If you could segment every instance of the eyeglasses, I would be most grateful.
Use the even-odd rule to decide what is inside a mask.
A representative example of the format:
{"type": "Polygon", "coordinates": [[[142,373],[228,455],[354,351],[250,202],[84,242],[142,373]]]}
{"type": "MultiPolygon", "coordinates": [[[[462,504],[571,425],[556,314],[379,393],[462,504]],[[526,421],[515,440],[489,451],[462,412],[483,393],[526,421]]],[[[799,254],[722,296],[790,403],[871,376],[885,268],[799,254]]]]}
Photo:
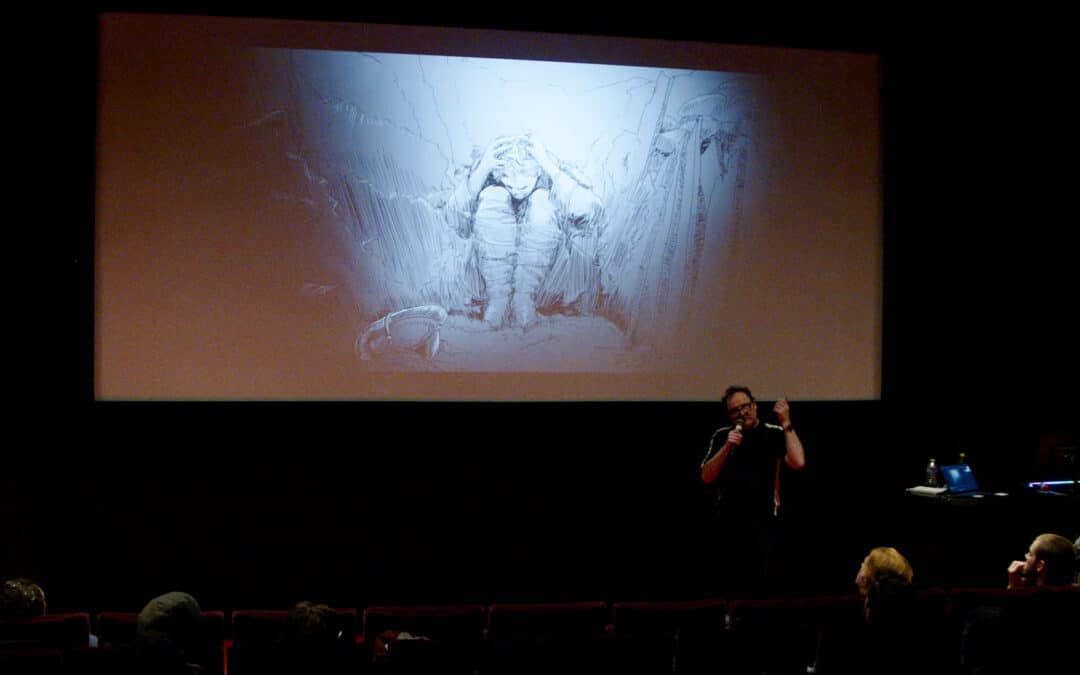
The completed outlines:
{"type": "Polygon", "coordinates": [[[742,415],[750,411],[754,407],[754,402],[750,401],[752,402],[745,403],[735,407],[728,408],[728,415],[742,415]]]}

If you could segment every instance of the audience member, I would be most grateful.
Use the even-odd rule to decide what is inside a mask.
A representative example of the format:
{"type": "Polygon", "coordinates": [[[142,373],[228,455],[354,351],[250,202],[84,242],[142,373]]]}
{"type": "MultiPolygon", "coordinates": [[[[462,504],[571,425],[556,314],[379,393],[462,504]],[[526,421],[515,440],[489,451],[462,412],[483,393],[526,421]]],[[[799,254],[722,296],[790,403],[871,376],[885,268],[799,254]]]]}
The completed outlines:
{"type": "Polygon", "coordinates": [[[1008,589],[1014,589],[1029,586],[1067,586],[1075,581],[1074,569],[1076,565],[1076,554],[1072,543],[1062,536],[1050,533],[1045,533],[1035,537],[1022,561],[1016,559],[1008,566],[1008,589]]]}
{"type": "MultiPolygon", "coordinates": [[[[4,582],[0,594],[0,620],[22,620],[47,615],[47,605],[45,593],[40,585],[26,578],[15,578],[4,582]]],[[[90,647],[98,647],[98,637],[90,633],[88,641],[90,647]]]]}
{"type": "Polygon", "coordinates": [[[946,666],[943,622],[920,616],[917,592],[913,586],[914,572],[910,563],[896,548],[878,547],[871,550],[862,562],[855,578],[855,584],[864,602],[864,621],[860,626],[840,622],[823,627],[818,652],[818,665],[823,672],[847,675],[897,675],[901,673],[940,673],[946,666]]]}
{"type": "Polygon", "coordinates": [[[1080,537],[1079,535],[1073,545],[1074,551],[1075,563],[1074,565],[1076,574],[1074,583],[1080,586],[1080,537]]]}
{"type": "Polygon", "coordinates": [[[882,620],[900,610],[896,603],[903,603],[911,594],[914,575],[913,569],[908,560],[893,547],[878,547],[871,550],[862,563],[855,578],[855,583],[859,593],[864,599],[864,610],[867,621],[874,622],[882,620]]]}
{"type": "Polygon", "coordinates": [[[21,620],[45,615],[47,606],[44,591],[39,585],[29,579],[21,578],[4,581],[0,597],[0,620],[21,620]]]}
{"type": "Polygon", "coordinates": [[[139,614],[137,619],[134,661],[134,672],[138,675],[189,675],[202,672],[202,667],[198,662],[197,649],[201,619],[201,609],[195,598],[184,592],[171,592],[151,599],[139,614]]]}
{"type": "Polygon", "coordinates": [[[301,600],[291,609],[282,626],[278,641],[280,659],[279,672],[300,675],[323,675],[337,672],[341,659],[339,650],[342,633],[338,613],[326,605],[301,600]]]}

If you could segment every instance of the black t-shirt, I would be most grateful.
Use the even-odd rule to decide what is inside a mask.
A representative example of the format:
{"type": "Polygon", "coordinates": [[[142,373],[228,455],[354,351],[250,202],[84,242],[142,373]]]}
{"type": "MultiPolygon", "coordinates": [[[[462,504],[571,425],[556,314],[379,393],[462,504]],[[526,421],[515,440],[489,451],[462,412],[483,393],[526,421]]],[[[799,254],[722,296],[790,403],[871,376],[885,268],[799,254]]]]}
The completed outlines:
{"type": "MultiPolygon", "coordinates": [[[[713,484],[717,491],[717,506],[719,514],[736,515],[742,517],[767,517],[774,514],[774,488],[778,461],[786,455],[786,446],[782,427],[760,421],[756,426],[742,431],[743,437],[741,444],[733,448],[718,478],[713,484]]],[[[728,425],[715,430],[704,463],[721,450],[732,427],[728,425]]]]}

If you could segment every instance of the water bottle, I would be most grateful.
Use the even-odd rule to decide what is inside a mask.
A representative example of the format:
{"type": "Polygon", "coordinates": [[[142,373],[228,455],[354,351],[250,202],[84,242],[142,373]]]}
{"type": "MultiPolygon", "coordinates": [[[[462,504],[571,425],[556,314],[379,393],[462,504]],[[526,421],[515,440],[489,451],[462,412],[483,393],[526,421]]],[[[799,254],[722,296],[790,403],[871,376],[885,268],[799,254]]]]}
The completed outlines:
{"type": "Polygon", "coordinates": [[[935,458],[931,458],[926,469],[926,485],[932,487],[937,487],[939,483],[939,474],[935,458]]]}

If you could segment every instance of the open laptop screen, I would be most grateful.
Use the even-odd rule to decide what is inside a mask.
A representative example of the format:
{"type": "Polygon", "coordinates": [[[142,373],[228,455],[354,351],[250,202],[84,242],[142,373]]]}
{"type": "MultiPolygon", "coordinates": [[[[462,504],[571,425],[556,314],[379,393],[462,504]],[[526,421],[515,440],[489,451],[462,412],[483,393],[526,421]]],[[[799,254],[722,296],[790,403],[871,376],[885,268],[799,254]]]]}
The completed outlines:
{"type": "Polygon", "coordinates": [[[946,485],[951,493],[960,493],[973,492],[978,490],[978,486],[971,469],[968,464],[944,466],[942,469],[946,485]]]}

